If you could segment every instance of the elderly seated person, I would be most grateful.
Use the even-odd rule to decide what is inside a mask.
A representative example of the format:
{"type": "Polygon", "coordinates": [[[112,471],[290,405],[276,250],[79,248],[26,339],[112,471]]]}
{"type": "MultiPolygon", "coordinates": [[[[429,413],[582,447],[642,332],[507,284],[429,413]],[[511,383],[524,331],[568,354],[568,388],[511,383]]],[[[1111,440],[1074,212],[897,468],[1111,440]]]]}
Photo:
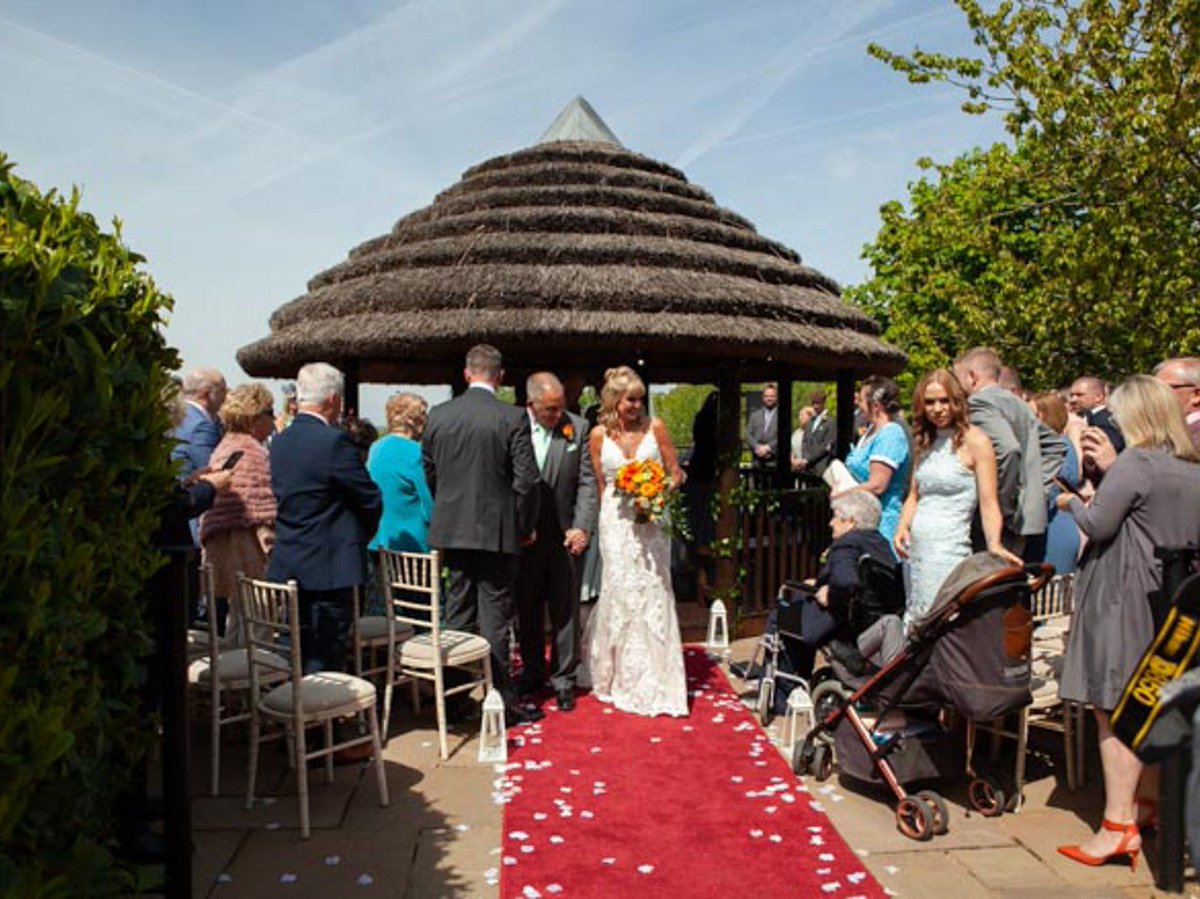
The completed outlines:
{"type": "Polygon", "coordinates": [[[877,497],[867,491],[849,491],[831,501],[831,528],[833,539],[817,578],[805,583],[816,590],[801,601],[800,620],[801,647],[793,647],[789,655],[797,674],[807,678],[811,673],[816,650],[829,642],[835,635],[852,637],[850,615],[851,601],[859,591],[859,561],[866,554],[888,565],[894,565],[896,560],[888,541],[878,530],[881,514],[881,504],[877,497]]]}

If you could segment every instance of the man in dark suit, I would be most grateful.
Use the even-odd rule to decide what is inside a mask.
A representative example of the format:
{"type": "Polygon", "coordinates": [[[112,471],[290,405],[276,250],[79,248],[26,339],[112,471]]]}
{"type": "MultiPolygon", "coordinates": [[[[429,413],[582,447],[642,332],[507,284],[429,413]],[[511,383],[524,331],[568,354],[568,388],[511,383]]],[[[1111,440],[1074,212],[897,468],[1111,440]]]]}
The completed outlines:
{"type": "Polygon", "coordinates": [[[1076,379],[1069,390],[1068,404],[1071,410],[1084,418],[1089,427],[1099,427],[1113,444],[1118,453],[1124,448],[1124,439],[1111,414],[1106,405],[1107,391],[1104,382],[1095,377],[1086,376],[1076,379]]]}
{"type": "Polygon", "coordinates": [[[544,619],[548,609],[553,632],[552,681],[560,711],[571,711],[575,706],[576,671],[579,661],[579,604],[583,554],[596,527],[598,499],[595,471],[588,453],[588,425],[583,417],[566,412],[564,388],[555,375],[545,372],[531,375],[526,384],[528,419],[535,459],[541,473],[537,486],[539,508],[534,541],[522,550],[516,590],[520,647],[524,667],[518,691],[527,696],[540,691],[546,679],[544,619]]]}
{"type": "Polygon", "coordinates": [[[382,510],[381,493],[368,474],[359,453],[347,433],[336,426],[342,410],[344,378],[336,368],[323,362],[304,365],[297,377],[298,412],[291,426],[273,438],[270,450],[272,489],[277,502],[276,541],[267,569],[267,579],[278,582],[296,579],[299,589],[301,643],[305,671],[344,670],[355,589],[366,583],[366,548],[377,527],[382,510]]]}
{"type": "Polygon", "coordinates": [[[777,388],[776,384],[767,384],[762,391],[762,405],[748,416],[745,432],[745,443],[752,455],[752,464],[755,469],[774,470],[776,463],[777,435],[778,431],[777,388]]]}
{"type": "Polygon", "coordinates": [[[423,462],[434,505],[428,536],[429,544],[440,549],[450,577],[445,600],[446,627],[480,634],[490,642],[493,682],[505,694],[511,723],[539,720],[543,714],[534,705],[518,705],[509,686],[509,629],[514,619],[513,592],[521,546],[534,538],[538,474],[526,411],[498,400],[495,393],[503,378],[501,353],[493,347],[482,343],[468,351],[464,375],[469,387],[455,399],[431,409],[422,441],[423,462]]]}
{"type": "Polygon", "coordinates": [[[823,474],[833,456],[833,447],[835,435],[834,423],[826,411],[826,398],[824,390],[818,390],[811,393],[810,402],[815,414],[804,430],[801,442],[801,455],[797,461],[799,470],[807,472],[819,477],[823,474]]]}

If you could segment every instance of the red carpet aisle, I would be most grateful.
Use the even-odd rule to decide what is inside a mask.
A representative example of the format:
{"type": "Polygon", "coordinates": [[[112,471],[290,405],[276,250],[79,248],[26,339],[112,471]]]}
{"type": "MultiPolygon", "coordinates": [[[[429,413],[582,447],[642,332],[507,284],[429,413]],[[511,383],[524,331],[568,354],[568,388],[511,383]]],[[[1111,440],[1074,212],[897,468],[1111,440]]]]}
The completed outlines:
{"type": "Polygon", "coordinates": [[[688,648],[685,656],[693,702],[690,718],[645,718],[616,711],[586,695],[571,714],[548,711],[543,723],[510,731],[510,767],[495,785],[505,811],[501,874],[502,896],[511,899],[566,897],[666,897],[696,899],[743,896],[884,896],[884,892],[837,833],[730,688],[722,673],[697,649],[688,648]]]}

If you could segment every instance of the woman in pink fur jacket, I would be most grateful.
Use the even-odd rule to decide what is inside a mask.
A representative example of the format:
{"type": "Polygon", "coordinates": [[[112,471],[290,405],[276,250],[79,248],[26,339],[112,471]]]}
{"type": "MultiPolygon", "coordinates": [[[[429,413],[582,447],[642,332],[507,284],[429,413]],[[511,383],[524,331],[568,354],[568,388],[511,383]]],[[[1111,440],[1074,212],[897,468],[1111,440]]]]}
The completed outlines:
{"type": "MultiPolygon", "coordinates": [[[[229,392],[219,413],[226,432],[213,452],[210,463],[213,469],[220,469],[232,453],[240,450],[243,454],[234,467],[231,489],[219,494],[211,509],[202,516],[199,533],[205,559],[213,568],[213,599],[229,601],[236,595],[238,571],[254,578],[263,578],[274,541],[276,505],[271,486],[269,455],[263,441],[272,433],[274,421],[272,394],[260,383],[249,383],[235,388],[229,392]]],[[[232,604],[224,635],[230,647],[243,645],[240,619],[232,604]]]]}

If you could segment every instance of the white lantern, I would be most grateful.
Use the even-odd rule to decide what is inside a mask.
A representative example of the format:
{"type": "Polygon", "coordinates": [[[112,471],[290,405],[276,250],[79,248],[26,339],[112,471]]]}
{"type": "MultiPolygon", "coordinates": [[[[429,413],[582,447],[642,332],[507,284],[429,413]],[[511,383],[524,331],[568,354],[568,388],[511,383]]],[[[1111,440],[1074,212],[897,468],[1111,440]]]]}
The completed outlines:
{"type": "Polygon", "coordinates": [[[711,604],[710,609],[708,632],[706,644],[710,652],[726,653],[729,649],[728,617],[726,607],[722,600],[718,599],[711,604]]]}
{"type": "Polygon", "coordinates": [[[791,691],[788,697],[788,709],[786,731],[786,745],[790,747],[803,739],[816,725],[814,708],[811,697],[805,685],[800,683],[791,691]]]}
{"type": "Polygon", "coordinates": [[[484,700],[478,757],[478,762],[492,764],[507,762],[507,746],[504,703],[500,693],[494,687],[489,689],[484,700]]]}

